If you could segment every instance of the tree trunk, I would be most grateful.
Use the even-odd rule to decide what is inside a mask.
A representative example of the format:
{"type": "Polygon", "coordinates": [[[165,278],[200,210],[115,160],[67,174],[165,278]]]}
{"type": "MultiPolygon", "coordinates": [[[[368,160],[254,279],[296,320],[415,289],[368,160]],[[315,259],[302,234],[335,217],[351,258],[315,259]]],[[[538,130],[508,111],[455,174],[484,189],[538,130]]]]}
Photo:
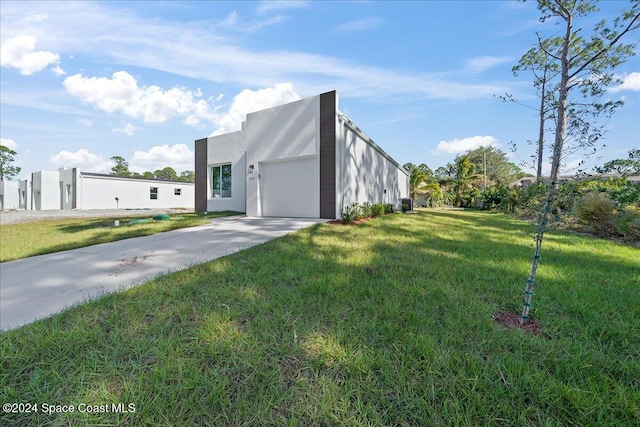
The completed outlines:
{"type": "Polygon", "coordinates": [[[538,183],[542,181],[542,167],[544,148],[544,137],[545,115],[545,101],[547,77],[547,69],[545,65],[545,69],[543,75],[541,93],[540,113],[539,129],[538,150],[537,169],[537,173],[536,177],[538,183]]]}
{"type": "Polygon", "coordinates": [[[566,110],[568,97],[569,75],[569,52],[572,30],[572,14],[564,8],[566,24],[566,32],[564,38],[561,60],[561,79],[558,98],[557,117],[557,125],[554,143],[550,182],[547,197],[542,211],[539,216],[535,239],[536,245],[530,273],[525,285],[525,301],[521,316],[521,324],[526,323],[529,319],[532,298],[534,294],[536,274],[541,255],[543,239],[553,201],[557,192],[558,186],[560,165],[567,124],[567,114],[566,110]]]}

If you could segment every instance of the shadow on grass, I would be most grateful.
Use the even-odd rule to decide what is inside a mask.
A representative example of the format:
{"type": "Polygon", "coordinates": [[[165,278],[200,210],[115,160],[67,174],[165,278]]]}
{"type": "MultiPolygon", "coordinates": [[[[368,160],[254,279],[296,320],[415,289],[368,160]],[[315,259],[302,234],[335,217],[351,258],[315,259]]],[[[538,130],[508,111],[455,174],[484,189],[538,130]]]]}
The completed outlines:
{"type": "MultiPolygon", "coordinates": [[[[534,313],[548,329],[549,341],[497,326],[490,318],[497,310],[519,306],[530,255],[527,224],[480,214],[427,212],[416,215],[388,216],[353,227],[320,225],[175,274],[163,276],[130,291],[111,295],[2,336],[2,401],[28,400],[58,402],[136,402],[135,414],[112,413],[35,416],[39,421],[80,425],[84,422],[138,425],[153,424],[190,425],[205,419],[223,425],[325,424],[378,425],[588,425],[596,418],[601,425],[629,425],[637,416],[638,399],[629,387],[636,381],[638,336],[628,333],[638,329],[638,272],[611,248],[608,257],[572,252],[565,242],[556,242],[557,250],[544,258],[537,300],[542,309],[534,313]]],[[[10,414],[9,421],[18,424],[27,420],[26,415],[10,414]]],[[[581,238],[578,243],[589,246],[592,240],[581,238]]]]}

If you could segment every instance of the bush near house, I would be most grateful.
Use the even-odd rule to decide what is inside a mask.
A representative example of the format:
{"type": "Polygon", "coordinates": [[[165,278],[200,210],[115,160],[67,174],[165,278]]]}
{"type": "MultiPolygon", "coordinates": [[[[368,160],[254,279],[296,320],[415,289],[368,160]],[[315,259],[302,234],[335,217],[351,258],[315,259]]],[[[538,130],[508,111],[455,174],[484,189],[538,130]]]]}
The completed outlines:
{"type": "Polygon", "coordinates": [[[368,218],[374,218],[387,213],[393,213],[394,209],[392,204],[379,203],[371,204],[367,202],[360,204],[354,201],[354,203],[343,208],[341,215],[341,220],[343,224],[348,224],[361,219],[368,218]]]}

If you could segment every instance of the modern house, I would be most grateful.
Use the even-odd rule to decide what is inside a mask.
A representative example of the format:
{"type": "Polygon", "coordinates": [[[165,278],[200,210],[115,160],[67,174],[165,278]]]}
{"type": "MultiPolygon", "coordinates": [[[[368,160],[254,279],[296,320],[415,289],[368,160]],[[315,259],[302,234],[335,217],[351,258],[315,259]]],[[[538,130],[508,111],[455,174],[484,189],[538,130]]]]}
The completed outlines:
{"type": "Polygon", "coordinates": [[[250,216],[287,217],[339,218],[343,208],[355,202],[388,203],[398,206],[401,198],[406,198],[409,193],[409,174],[339,110],[337,93],[334,91],[248,114],[239,131],[195,140],[195,211],[230,210],[244,212],[250,216]]]}
{"type": "Polygon", "coordinates": [[[78,209],[86,210],[95,209],[136,209],[157,208],[161,209],[176,208],[193,209],[195,190],[195,183],[128,177],[86,172],[81,172],[76,168],[62,168],[57,171],[39,171],[31,174],[31,181],[4,181],[0,187],[0,209],[54,210],[61,209],[65,210],[78,209]]]}
{"type": "Polygon", "coordinates": [[[0,180],[0,210],[11,209],[19,209],[19,181],[10,181],[0,180]]]}
{"type": "Polygon", "coordinates": [[[119,209],[168,208],[180,208],[193,209],[195,185],[193,183],[140,178],[85,172],[79,172],[76,168],[71,169],[59,169],[59,209],[119,209]]]}

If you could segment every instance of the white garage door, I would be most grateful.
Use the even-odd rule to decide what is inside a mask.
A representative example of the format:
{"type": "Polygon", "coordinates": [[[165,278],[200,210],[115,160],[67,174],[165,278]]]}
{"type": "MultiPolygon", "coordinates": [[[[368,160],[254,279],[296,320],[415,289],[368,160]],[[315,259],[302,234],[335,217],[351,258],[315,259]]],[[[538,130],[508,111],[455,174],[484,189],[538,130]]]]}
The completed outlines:
{"type": "Polygon", "coordinates": [[[260,184],[262,211],[262,216],[279,217],[310,217],[315,218],[319,217],[319,160],[317,156],[271,162],[264,162],[259,165],[260,175],[260,184]]]}

